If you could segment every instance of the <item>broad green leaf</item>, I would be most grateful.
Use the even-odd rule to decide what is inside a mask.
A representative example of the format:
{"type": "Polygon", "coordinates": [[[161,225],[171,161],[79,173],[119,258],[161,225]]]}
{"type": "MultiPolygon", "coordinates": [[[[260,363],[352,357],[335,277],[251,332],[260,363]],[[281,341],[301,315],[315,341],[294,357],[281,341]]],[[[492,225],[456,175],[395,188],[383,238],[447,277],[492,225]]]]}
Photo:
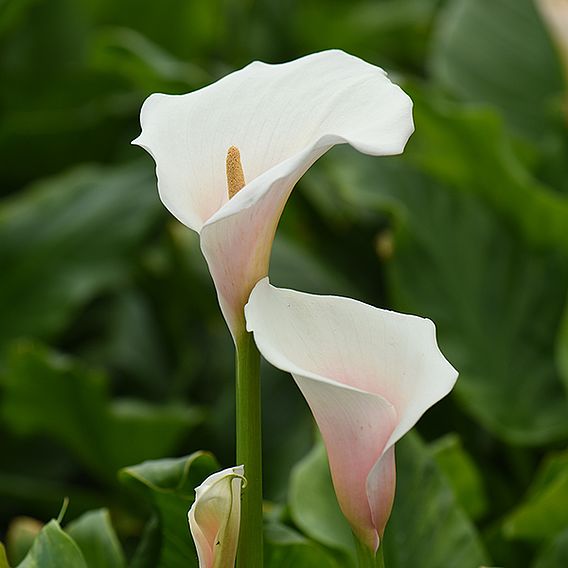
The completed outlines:
{"type": "MultiPolygon", "coordinates": [[[[479,568],[487,559],[476,531],[456,501],[451,488],[431,457],[431,453],[420,440],[416,434],[410,433],[396,446],[397,464],[397,487],[394,508],[388,524],[383,542],[385,549],[385,564],[390,568],[441,568],[479,568]]],[[[293,520],[316,541],[329,546],[335,536],[342,546],[346,546],[351,532],[346,522],[330,521],[338,516],[338,507],[333,490],[325,453],[316,447],[305,462],[300,464],[301,476],[295,471],[290,490],[290,508],[293,520]],[[318,491],[317,499],[310,493],[314,488],[318,491]],[[307,503],[299,502],[299,498],[307,503]]]]}
{"type": "Polygon", "coordinates": [[[100,319],[104,321],[104,329],[94,347],[89,350],[89,355],[92,359],[94,352],[97,361],[104,361],[110,368],[127,377],[130,384],[137,388],[136,392],[157,396],[164,395],[170,385],[168,381],[170,370],[168,366],[167,349],[171,349],[162,327],[158,325],[156,312],[152,307],[148,298],[136,290],[126,289],[115,296],[100,319]]]}
{"type": "Polygon", "coordinates": [[[551,458],[544,464],[526,498],[508,517],[504,524],[504,532],[509,538],[522,539],[534,539],[539,540],[548,539],[568,527],[568,451],[551,458]]]}
{"type": "Polygon", "coordinates": [[[151,459],[170,455],[182,439],[198,424],[202,422],[204,415],[201,409],[176,403],[155,405],[140,401],[115,399],[110,406],[110,418],[107,430],[104,435],[113,440],[113,451],[116,463],[123,467],[125,463],[135,463],[141,459],[147,458],[151,459]]]}
{"type": "Polygon", "coordinates": [[[0,263],[3,273],[0,285],[0,308],[3,324],[0,328],[0,348],[10,339],[19,337],[48,338],[61,332],[79,308],[98,294],[117,284],[128,275],[133,251],[155,223],[160,209],[149,167],[137,164],[111,169],[85,167],[35,185],[0,203],[0,263]]]}
{"type": "Polygon", "coordinates": [[[440,345],[461,374],[455,390],[465,406],[487,427],[501,437],[519,444],[536,444],[565,437],[568,433],[568,400],[554,364],[553,344],[558,329],[568,283],[568,267],[564,257],[554,250],[547,252],[533,249],[488,208],[470,196],[454,193],[417,176],[412,186],[406,185],[403,190],[405,223],[399,227],[395,256],[391,264],[391,280],[397,308],[430,317],[437,324],[440,345]]]}
{"type": "Polygon", "coordinates": [[[8,562],[4,545],[0,542],[0,568],[10,568],[8,562]]]}
{"type": "Polygon", "coordinates": [[[453,490],[458,502],[472,519],[478,519],[487,511],[488,503],[482,478],[474,462],[464,449],[458,436],[449,434],[433,443],[430,447],[437,465],[446,476],[453,490]]]}
{"type": "Polygon", "coordinates": [[[65,530],[79,547],[89,568],[125,568],[126,562],[122,548],[112,525],[108,511],[104,509],[88,512],[66,526],[65,530]]]}
{"type": "Polygon", "coordinates": [[[289,498],[290,514],[295,524],[306,534],[311,538],[331,548],[339,550],[346,555],[346,563],[355,563],[355,554],[353,538],[349,525],[340,510],[334,494],[325,448],[320,441],[313,448],[293,469],[290,477],[289,498]]]}
{"type": "Polygon", "coordinates": [[[129,79],[131,83],[146,92],[184,92],[193,90],[205,83],[210,83],[213,79],[208,71],[189,60],[180,60],[139,32],[129,27],[106,27],[97,33],[94,43],[93,57],[96,68],[107,73],[129,79]]]}
{"type": "Polygon", "coordinates": [[[294,31],[294,36],[299,36],[306,52],[328,49],[332,45],[358,55],[371,62],[390,68],[410,67],[414,69],[420,67],[427,48],[431,23],[439,0],[394,0],[346,2],[339,0],[305,0],[290,11],[290,26],[294,31]]]}
{"type": "MultiPolygon", "coordinates": [[[[224,5],[215,3],[196,3],[183,0],[164,0],[159,5],[150,3],[141,3],[136,0],[124,0],[118,3],[111,0],[97,0],[98,10],[102,12],[105,24],[109,22],[123,30],[135,30],[150,43],[184,62],[208,60],[212,51],[223,45],[225,26],[220,25],[229,14],[234,16],[247,7],[238,5],[230,8],[224,5]],[[192,33],[187,34],[187,22],[191,22],[192,33]],[[172,13],[177,16],[172,19],[172,13]]],[[[158,63],[156,49],[131,43],[130,48],[140,56],[163,69],[164,55],[158,63]]],[[[239,47],[235,45],[225,51],[224,58],[230,60],[232,53],[239,47]]],[[[218,58],[213,57],[213,62],[218,58]]],[[[210,67],[214,67],[211,61],[210,67]]]]}
{"type": "MultiPolygon", "coordinates": [[[[138,545],[129,565],[129,568],[155,568],[157,562],[160,557],[160,553],[162,545],[161,524],[156,513],[148,521],[145,526],[138,545]]],[[[188,564],[190,567],[194,564],[188,564]]]]}
{"type": "MultiPolygon", "coordinates": [[[[91,55],[95,32],[101,23],[100,0],[3,0],[0,4],[0,33],[2,44],[0,105],[3,109],[0,127],[0,152],[3,156],[2,191],[14,190],[29,181],[56,174],[76,164],[116,161],[119,156],[136,156],[136,151],[127,147],[134,134],[134,123],[144,93],[133,91],[123,77],[95,69],[91,55]]],[[[105,27],[113,21],[105,18],[105,27]]]]}
{"type": "Polygon", "coordinates": [[[19,564],[17,568],[89,568],[79,548],[72,538],[63,531],[56,520],[51,520],[43,529],[36,539],[30,551],[22,563],[19,564]]]}
{"type": "Polygon", "coordinates": [[[563,91],[561,67],[550,39],[536,10],[534,0],[451,0],[436,27],[436,38],[430,63],[435,79],[450,91],[467,102],[493,104],[518,131],[530,136],[536,135],[543,136],[549,124],[551,99],[563,91]]]}
{"type": "Polygon", "coordinates": [[[178,568],[197,567],[197,557],[189,529],[187,514],[194,500],[194,489],[207,477],[219,468],[215,458],[204,452],[197,452],[187,457],[150,461],[120,470],[119,480],[126,486],[137,492],[143,500],[153,507],[159,519],[161,539],[159,548],[148,548],[155,551],[156,557],[147,559],[148,564],[141,563],[138,565],[154,568],[178,568]]]}
{"type": "Polygon", "coordinates": [[[555,538],[551,543],[547,545],[539,556],[533,568],[565,568],[568,564],[568,529],[566,529],[555,538]]]}
{"type": "Polygon", "coordinates": [[[443,183],[449,184],[454,188],[479,197],[508,222],[514,224],[527,240],[537,246],[560,248],[568,255],[568,197],[538,182],[531,174],[516,155],[509,135],[505,131],[501,118],[493,111],[486,109],[466,109],[436,100],[433,94],[417,90],[412,93],[416,101],[415,117],[417,129],[408,148],[407,156],[411,161],[443,183]]]}
{"type": "Polygon", "coordinates": [[[315,568],[340,568],[346,565],[341,563],[322,547],[307,539],[287,526],[273,523],[267,525],[264,532],[265,546],[264,565],[268,568],[315,568]]]}
{"type": "Polygon", "coordinates": [[[102,372],[88,368],[78,362],[51,352],[45,348],[29,343],[18,343],[11,349],[7,371],[0,377],[0,387],[3,392],[0,411],[8,424],[18,433],[29,435],[49,435],[68,446],[82,462],[111,482],[120,467],[137,460],[160,457],[172,451],[182,436],[201,419],[201,413],[191,407],[169,406],[158,407],[144,403],[115,400],[110,402],[108,390],[108,377],[102,372]]]}
{"type": "Polygon", "coordinates": [[[488,562],[486,554],[476,530],[462,510],[455,498],[452,490],[434,462],[428,449],[416,434],[409,433],[396,446],[397,486],[393,512],[385,533],[384,541],[385,551],[385,565],[394,568],[439,568],[478,568],[488,562]]]}

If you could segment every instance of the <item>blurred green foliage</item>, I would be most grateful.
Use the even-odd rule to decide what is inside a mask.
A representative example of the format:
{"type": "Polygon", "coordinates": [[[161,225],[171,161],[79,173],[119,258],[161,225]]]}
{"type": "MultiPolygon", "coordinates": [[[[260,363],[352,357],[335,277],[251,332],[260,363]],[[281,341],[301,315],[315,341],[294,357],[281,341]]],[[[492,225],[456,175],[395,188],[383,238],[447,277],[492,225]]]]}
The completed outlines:
{"type": "MultiPolygon", "coordinates": [[[[568,139],[565,86],[556,49],[530,0],[335,0],[275,1],[3,0],[0,4],[0,268],[0,535],[7,544],[17,538],[18,518],[27,515],[46,523],[21,566],[167,568],[198,565],[185,520],[195,486],[220,464],[234,465],[233,350],[196,237],[168,216],[158,200],[151,160],[128,143],[137,135],[139,106],[150,92],[181,93],[196,89],[255,59],[277,62],[329,47],[342,48],[385,68],[415,99],[416,131],[401,158],[369,158],[344,147],[332,150],[301,181],[288,204],[276,238],[270,276],[275,284],[312,292],[349,295],[373,304],[431,317],[437,323],[440,345],[461,374],[454,393],[428,413],[398,447],[398,493],[384,543],[388,567],[477,568],[481,565],[563,568],[568,565],[568,307],[568,139]],[[71,499],[65,517],[55,519],[66,496],[71,499]]],[[[268,567],[349,566],[353,563],[353,542],[333,496],[324,452],[314,437],[311,416],[289,376],[263,366],[265,478],[267,504],[266,555],[268,567]]],[[[0,568],[20,561],[8,547],[8,559],[0,546],[0,568]]]]}

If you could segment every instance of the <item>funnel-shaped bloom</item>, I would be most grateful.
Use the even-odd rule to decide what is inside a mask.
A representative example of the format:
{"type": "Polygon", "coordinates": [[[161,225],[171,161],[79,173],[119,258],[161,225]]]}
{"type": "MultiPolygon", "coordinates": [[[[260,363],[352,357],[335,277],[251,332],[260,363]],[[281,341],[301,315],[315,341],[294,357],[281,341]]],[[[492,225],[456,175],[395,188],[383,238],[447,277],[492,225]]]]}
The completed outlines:
{"type": "Polygon", "coordinates": [[[373,155],[400,154],[413,130],[410,99],[400,88],[390,82],[383,70],[341,51],[333,50],[310,55],[288,63],[275,65],[255,62],[198,91],[178,96],[154,94],[145,101],[141,113],[142,134],[133,142],[148,150],[156,162],[159,194],[166,207],[183,223],[200,234],[201,247],[213,277],[222,311],[235,339],[244,329],[243,308],[254,285],[267,274],[272,241],[283,208],[294,186],[310,165],[335,144],[347,143],[362,152],[373,155]]]}
{"type": "Polygon", "coordinates": [[[196,546],[200,568],[233,568],[235,564],[240,526],[241,502],[241,491],[244,473],[243,465],[226,469],[211,475],[195,490],[196,498],[188,514],[190,530],[196,546]]]}
{"type": "Polygon", "coordinates": [[[377,549],[392,507],[395,487],[394,445],[417,421],[428,408],[449,393],[457,378],[457,372],[443,356],[437,346],[434,325],[430,320],[376,308],[348,298],[313,295],[272,287],[266,277],[255,286],[245,309],[247,329],[253,332],[256,343],[263,356],[276,367],[291,373],[311,408],[327,449],[333,482],[340,507],[360,540],[373,550],[377,549]]]}

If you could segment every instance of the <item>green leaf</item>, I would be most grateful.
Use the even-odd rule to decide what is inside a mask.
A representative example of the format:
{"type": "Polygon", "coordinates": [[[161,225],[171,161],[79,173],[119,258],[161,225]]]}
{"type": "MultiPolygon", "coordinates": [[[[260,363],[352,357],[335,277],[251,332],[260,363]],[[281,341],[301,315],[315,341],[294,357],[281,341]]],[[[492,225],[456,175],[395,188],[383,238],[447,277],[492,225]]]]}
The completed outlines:
{"type": "Polygon", "coordinates": [[[482,478],[474,462],[464,449],[458,436],[454,434],[449,434],[438,440],[429,447],[438,466],[447,478],[459,503],[470,517],[475,520],[483,516],[488,506],[487,498],[482,478]]]}
{"type": "Polygon", "coordinates": [[[4,87],[0,93],[0,106],[4,109],[0,132],[0,152],[3,157],[3,191],[19,188],[28,181],[55,174],[79,163],[107,162],[121,157],[140,155],[127,147],[135,132],[135,122],[144,93],[132,91],[121,77],[95,69],[92,62],[93,36],[100,27],[107,27],[113,20],[102,15],[100,0],[77,2],[70,0],[3,0],[0,4],[0,32],[3,36],[0,69],[4,87]]]}
{"type": "Polygon", "coordinates": [[[166,354],[167,350],[172,348],[162,327],[158,325],[156,312],[152,309],[149,299],[137,290],[126,289],[115,296],[109,304],[108,309],[100,319],[104,321],[104,328],[97,338],[97,342],[89,351],[90,359],[95,355],[97,361],[102,361],[112,369],[117,370],[121,377],[125,376],[133,387],[138,387],[136,392],[142,392],[157,396],[163,395],[169,385],[167,379],[171,371],[168,367],[166,354]]]}
{"type": "Polygon", "coordinates": [[[338,568],[346,566],[341,563],[322,547],[304,537],[292,529],[284,525],[272,523],[266,526],[264,534],[265,549],[264,564],[267,568],[311,568],[315,567],[322,568],[338,568]]]}
{"type": "Polygon", "coordinates": [[[189,530],[187,514],[194,500],[194,489],[207,477],[219,468],[214,457],[204,452],[197,452],[187,457],[146,462],[136,466],[126,468],[120,471],[119,478],[122,483],[136,492],[155,509],[160,524],[161,546],[155,551],[157,558],[148,559],[148,568],[185,568],[193,566],[197,567],[197,557],[189,530]]]}
{"type": "Polygon", "coordinates": [[[115,463],[121,465],[136,463],[145,458],[151,459],[170,455],[187,434],[198,424],[202,422],[204,415],[200,409],[175,403],[155,405],[140,401],[114,399],[109,408],[110,419],[106,432],[107,440],[111,440],[115,463]]]}
{"type": "Polygon", "coordinates": [[[568,255],[568,197],[536,181],[515,153],[510,136],[506,133],[501,118],[493,111],[486,109],[466,109],[437,100],[431,93],[414,90],[413,95],[416,102],[415,115],[417,130],[408,146],[407,158],[441,182],[461,191],[477,196],[486,203],[507,222],[513,224],[529,242],[536,246],[560,248],[568,255]]]}
{"type": "Polygon", "coordinates": [[[421,67],[424,54],[427,48],[432,17],[438,5],[438,0],[391,0],[354,2],[326,1],[323,5],[321,0],[304,0],[295,9],[290,11],[290,25],[306,52],[312,52],[327,49],[332,45],[358,55],[366,60],[391,68],[409,67],[416,68],[421,67]]]}
{"type": "Polygon", "coordinates": [[[508,517],[503,526],[505,534],[510,538],[519,539],[533,539],[540,540],[547,539],[560,532],[568,526],[568,451],[550,458],[545,462],[538,474],[526,498],[508,517]]]}
{"type": "Polygon", "coordinates": [[[550,113],[546,103],[563,91],[561,67],[550,39],[537,13],[533,0],[451,0],[439,22],[431,60],[431,68],[437,81],[457,96],[468,102],[487,103],[496,107],[518,131],[530,136],[543,136],[550,124],[550,113]]]}
{"type": "Polygon", "coordinates": [[[45,182],[41,182],[0,204],[0,265],[4,268],[0,286],[0,311],[4,320],[0,330],[0,346],[5,345],[8,340],[19,337],[49,338],[58,333],[66,326],[79,308],[98,294],[121,282],[128,274],[131,264],[128,260],[156,221],[160,206],[156,196],[150,168],[136,164],[113,169],[91,168],[84,167],[45,182]]]}
{"type": "Polygon", "coordinates": [[[416,434],[410,432],[396,445],[397,487],[393,512],[385,533],[384,541],[385,551],[385,565],[394,568],[415,568],[418,564],[422,568],[476,568],[487,563],[487,558],[479,537],[475,529],[456,501],[452,490],[434,462],[427,448],[416,434]]]}
{"type": "Polygon", "coordinates": [[[159,560],[162,543],[160,522],[157,515],[153,515],[148,521],[145,526],[138,545],[133,556],[128,568],[154,568],[158,558],[159,560]]]}
{"type": "Polygon", "coordinates": [[[124,568],[126,563],[123,551],[111,523],[110,516],[106,508],[94,511],[90,511],[84,514],[79,518],[67,525],[65,531],[75,542],[79,546],[89,568],[124,568]]]}
{"type": "Polygon", "coordinates": [[[406,185],[404,192],[406,222],[399,229],[395,256],[391,265],[392,288],[396,293],[396,308],[430,317],[437,323],[439,340],[443,350],[461,373],[455,390],[462,402],[482,424],[501,437],[518,444],[537,444],[563,438],[568,434],[568,401],[554,364],[553,345],[564,303],[568,277],[566,259],[554,250],[540,251],[527,246],[520,234],[511,230],[489,209],[470,196],[454,194],[417,176],[412,187],[406,185]]]}
{"type": "Polygon", "coordinates": [[[568,528],[561,533],[548,545],[545,548],[538,557],[533,568],[565,568],[568,564],[568,528]]]}
{"type": "Polygon", "coordinates": [[[295,524],[312,539],[334,549],[339,550],[346,555],[346,562],[355,563],[355,557],[354,542],[350,527],[338,506],[334,493],[325,448],[319,441],[310,452],[293,469],[290,477],[289,498],[290,514],[295,524]]]}
{"type": "Polygon", "coordinates": [[[180,60],[164,49],[158,44],[152,42],[147,37],[128,27],[116,27],[107,26],[97,32],[93,49],[93,59],[98,70],[114,75],[129,79],[132,84],[138,86],[142,91],[181,92],[191,91],[205,83],[210,83],[213,79],[206,69],[202,68],[188,60],[180,60]]]}
{"type": "Polygon", "coordinates": [[[23,435],[49,435],[66,445],[88,468],[112,482],[118,468],[142,459],[160,457],[172,451],[183,435],[201,419],[201,413],[191,408],[176,406],[155,407],[145,403],[124,401],[109,401],[108,378],[104,373],[86,367],[78,362],[51,352],[45,348],[22,341],[11,349],[7,370],[0,378],[3,395],[0,405],[1,414],[13,430],[23,435]]]}
{"type": "Polygon", "coordinates": [[[36,539],[30,551],[22,563],[16,568],[89,568],[86,563],[81,551],[77,545],[61,528],[56,520],[52,520],[45,526],[36,539]]]}
{"type": "Polygon", "coordinates": [[[430,317],[438,325],[438,337],[444,351],[461,373],[455,390],[464,405],[489,429],[505,439],[520,444],[537,444],[565,437],[568,433],[568,401],[554,364],[553,347],[565,299],[568,276],[565,258],[554,250],[538,251],[528,246],[516,231],[511,231],[492,211],[469,196],[454,194],[417,177],[413,187],[405,187],[406,222],[399,230],[394,261],[390,264],[393,289],[397,294],[397,308],[430,317]]]}

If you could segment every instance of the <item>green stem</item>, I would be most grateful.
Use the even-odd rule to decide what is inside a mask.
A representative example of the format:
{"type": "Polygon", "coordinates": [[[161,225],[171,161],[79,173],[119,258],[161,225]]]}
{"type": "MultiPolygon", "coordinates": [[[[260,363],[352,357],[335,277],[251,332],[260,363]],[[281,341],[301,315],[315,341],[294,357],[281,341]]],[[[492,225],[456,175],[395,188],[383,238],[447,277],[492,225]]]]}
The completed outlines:
{"type": "Polygon", "coordinates": [[[260,372],[260,356],[253,339],[252,334],[243,332],[236,342],[236,425],[237,465],[243,464],[247,484],[243,494],[241,514],[241,523],[237,561],[238,568],[263,568],[263,549],[262,486],[261,428],[260,372]]]}
{"type": "Polygon", "coordinates": [[[385,568],[384,553],[384,549],[382,545],[381,545],[378,550],[375,560],[375,564],[376,568],[385,568]]]}
{"type": "Polygon", "coordinates": [[[354,536],[355,540],[358,564],[358,568],[385,568],[383,549],[382,543],[379,548],[376,555],[364,544],[362,543],[354,536]]]}

